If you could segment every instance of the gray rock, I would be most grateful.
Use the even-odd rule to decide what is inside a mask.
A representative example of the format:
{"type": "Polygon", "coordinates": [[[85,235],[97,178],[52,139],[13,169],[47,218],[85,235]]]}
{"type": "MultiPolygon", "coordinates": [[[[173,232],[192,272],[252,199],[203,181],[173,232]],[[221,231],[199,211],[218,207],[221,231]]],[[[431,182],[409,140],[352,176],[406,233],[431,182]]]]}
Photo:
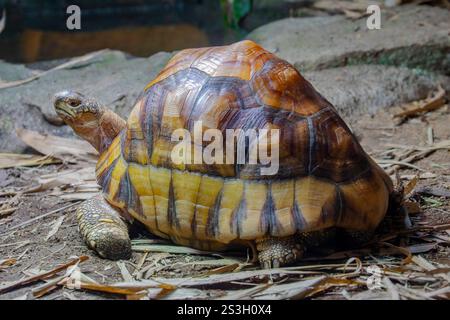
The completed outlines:
{"type": "Polygon", "coordinates": [[[417,70],[399,67],[376,65],[359,65],[305,72],[303,75],[322,95],[334,105],[342,117],[349,122],[359,118],[362,114],[372,114],[379,110],[409,102],[425,98],[430,93],[436,91],[440,84],[448,93],[450,89],[450,78],[446,76],[423,72],[417,70]]]}
{"type": "MultiPolygon", "coordinates": [[[[138,58],[128,59],[121,52],[108,51],[93,61],[64,70],[53,71],[30,83],[7,89],[0,89],[0,151],[17,152],[25,152],[26,146],[17,138],[14,128],[23,127],[41,132],[64,136],[73,136],[72,130],[66,126],[55,126],[56,120],[52,105],[53,94],[60,90],[71,88],[97,98],[124,117],[128,115],[142,89],[163,67],[173,54],[167,53],[160,53],[147,58],[138,58]]],[[[379,109],[409,101],[423,98],[440,83],[450,91],[450,81],[448,77],[410,69],[377,65],[360,65],[323,70],[306,72],[303,76],[310,81],[322,95],[335,105],[345,120],[349,121],[364,113],[372,113],[379,109]]]]}
{"type": "MultiPolygon", "coordinates": [[[[159,53],[147,58],[138,58],[128,59],[121,51],[106,51],[92,61],[86,62],[67,69],[53,71],[34,81],[13,88],[0,89],[0,151],[23,152],[26,147],[15,134],[15,128],[22,127],[48,133],[65,136],[73,135],[72,131],[66,126],[56,126],[53,124],[61,124],[53,109],[52,102],[54,93],[66,89],[73,89],[96,98],[123,116],[127,116],[139,94],[147,83],[152,80],[168,61],[172,55],[171,53],[159,53]]],[[[19,77],[8,77],[9,81],[27,78],[23,75],[19,77]]],[[[12,70],[24,70],[23,66],[19,65],[12,69],[11,65],[7,67],[12,70]]],[[[0,69],[1,74],[3,78],[3,69],[0,69]]]]}
{"type": "Polygon", "coordinates": [[[0,83],[3,82],[7,82],[21,80],[31,77],[33,75],[33,71],[28,69],[24,66],[19,64],[13,64],[0,60],[0,83]]]}
{"type": "Polygon", "coordinates": [[[373,64],[394,65],[433,70],[450,75],[450,11],[441,8],[424,6],[400,6],[394,9],[381,9],[381,30],[369,30],[366,25],[366,18],[351,20],[341,16],[304,18],[289,18],[270,23],[251,32],[247,37],[295,65],[300,71],[321,69],[358,64],[373,64]]]}

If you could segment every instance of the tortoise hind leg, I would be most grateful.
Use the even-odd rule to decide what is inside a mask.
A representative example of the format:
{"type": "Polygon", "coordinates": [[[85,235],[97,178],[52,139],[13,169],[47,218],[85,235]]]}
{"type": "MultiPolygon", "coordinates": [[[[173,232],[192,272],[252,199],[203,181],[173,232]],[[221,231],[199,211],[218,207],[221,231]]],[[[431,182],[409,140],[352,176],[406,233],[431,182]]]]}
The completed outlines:
{"type": "Polygon", "coordinates": [[[82,203],[77,210],[77,217],[79,229],[87,245],[102,257],[113,260],[124,259],[129,259],[131,256],[131,242],[129,237],[127,224],[123,221],[118,212],[109,205],[101,196],[97,196],[82,203]]]}
{"type": "Polygon", "coordinates": [[[287,265],[299,260],[303,256],[304,248],[298,236],[291,236],[287,237],[268,237],[256,240],[256,248],[258,252],[258,258],[260,263],[263,268],[276,268],[287,265]]]}
{"type": "Polygon", "coordinates": [[[335,228],[330,228],[323,230],[306,232],[302,232],[288,237],[268,237],[256,240],[256,248],[258,252],[258,258],[262,267],[264,268],[279,267],[294,263],[302,258],[306,250],[316,248],[329,241],[334,238],[336,232],[335,228]]]}
{"type": "Polygon", "coordinates": [[[341,243],[346,247],[350,247],[357,248],[361,247],[366,244],[373,239],[375,234],[374,230],[352,230],[344,229],[339,232],[341,243]]]}

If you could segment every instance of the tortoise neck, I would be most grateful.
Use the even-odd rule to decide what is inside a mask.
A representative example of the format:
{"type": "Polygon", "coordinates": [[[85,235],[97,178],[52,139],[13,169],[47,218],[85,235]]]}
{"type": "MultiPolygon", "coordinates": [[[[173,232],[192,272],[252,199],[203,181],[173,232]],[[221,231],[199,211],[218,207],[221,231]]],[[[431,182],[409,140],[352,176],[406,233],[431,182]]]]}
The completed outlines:
{"type": "Polygon", "coordinates": [[[126,126],[126,121],[119,116],[111,110],[107,109],[100,118],[98,122],[99,126],[98,125],[99,131],[99,139],[97,148],[94,144],[94,147],[101,153],[110,146],[112,142],[118,135],[126,126]]]}
{"type": "Polygon", "coordinates": [[[76,133],[81,137],[88,141],[100,154],[109,147],[113,140],[121,131],[126,125],[126,121],[109,109],[106,109],[97,116],[89,118],[84,117],[83,121],[78,121],[73,123],[69,123],[76,133]]]}

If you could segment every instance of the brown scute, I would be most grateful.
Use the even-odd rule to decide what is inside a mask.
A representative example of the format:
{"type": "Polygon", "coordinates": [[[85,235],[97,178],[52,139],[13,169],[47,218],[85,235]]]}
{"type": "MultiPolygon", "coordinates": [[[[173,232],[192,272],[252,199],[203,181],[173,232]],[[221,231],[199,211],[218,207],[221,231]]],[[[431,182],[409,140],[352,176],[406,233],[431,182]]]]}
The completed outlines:
{"type": "Polygon", "coordinates": [[[327,102],[319,95],[315,91],[311,85],[299,73],[294,67],[285,61],[278,59],[272,59],[266,63],[262,69],[255,75],[251,82],[252,88],[261,103],[277,109],[281,109],[289,111],[301,116],[310,116],[327,106],[327,102]]]}
{"type": "MultiPolygon", "coordinates": [[[[96,171],[98,181],[108,202],[145,224],[151,232],[182,244],[202,248],[218,248],[237,241],[250,241],[268,236],[285,237],[299,232],[319,230],[334,226],[355,230],[367,230],[375,228],[386,213],[389,195],[393,188],[389,176],[367,155],[332,105],[311,86],[294,67],[249,40],[228,46],[183,50],[173,57],[164,70],[148,85],[128,118],[127,126],[100,157],[96,171]],[[211,142],[205,141],[195,144],[193,133],[195,121],[202,121],[203,132],[208,129],[219,129],[226,138],[226,129],[280,129],[278,173],[272,176],[261,176],[262,164],[174,164],[171,159],[171,152],[178,142],[170,140],[175,129],[187,129],[191,135],[191,155],[193,160],[194,148],[205,148],[211,142]]],[[[251,141],[242,136],[245,142],[245,152],[248,158],[251,141]]],[[[226,139],[223,139],[224,163],[226,159],[226,139]]],[[[272,150],[276,142],[269,139],[268,150],[272,150]]]]}
{"type": "MultiPolygon", "coordinates": [[[[194,122],[202,120],[203,130],[216,127],[225,135],[226,129],[271,129],[275,128],[280,130],[280,145],[279,170],[275,177],[282,179],[310,174],[340,182],[344,181],[368,169],[367,156],[333,108],[291,65],[269,53],[251,41],[246,41],[229,46],[183,51],[176,55],[159,77],[148,88],[142,100],[135,108],[128,121],[128,142],[125,147],[126,160],[145,164],[147,159],[154,166],[204,173],[214,176],[233,177],[249,180],[272,179],[272,176],[261,176],[261,163],[244,165],[230,164],[197,164],[175,165],[170,158],[171,152],[178,142],[171,142],[171,136],[175,129],[185,128],[193,135],[194,122]],[[231,68],[229,74],[223,74],[222,63],[228,64],[234,61],[233,68],[242,65],[245,74],[249,69],[252,76],[236,76],[231,68]]],[[[200,145],[191,144],[191,154],[195,148],[204,148],[210,143],[205,141],[200,145]]],[[[249,155],[249,144],[245,145],[245,153],[249,155]]],[[[222,143],[226,151],[226,138],[222,143]]],[[[273,147],[270,140],[269,151],[273,147]]]]}
{"type": "Polygon", "coordinates": [[[315,176],[330,179],[335,182],[343,182],[348,181],[370,169],[370,165],[368,161],[368,157],[343,121],[338,116],[335,111],[331,109],[327,109],[313,117],[310,121],[311,152],[310,167],[310,173],[315,176]]]}
{"type": "Polygon", "coordinates": [[[219,242],[224,244],[236,241],[248,241],[269,236],[282,237],[291,235],[298,232],[313,231],[335,226],[353,230],[373,229],[382,219],[387,208],[388,191],[381,177],[375,174],[366,175],[350,183],[338,184],[310,176],[283,180],[260,181],[213,177],[208,175],[135,164],[129,164],[123,169],[124,163],[123,159],[118,159],[111,165],[112,171],[103,176],[104,189],[114,193],[105,196],[111,204],[120,208],[147,226],[150,231],[158,235],[180,238],[219,242]],[[386,199],[381,205],[367,206],[375,203],[380,199],[386,199]]]}
{"type": "Polygon", "coordinates": [[[357,178],[353,181],[341,184],[339,186],[343,204],[342,218],[337,225],[349,230],[374,230],[379,223],[383,218],[388,208],[389,194],[389,190],[382,178],[375,170],[372,170],[362,176],[357,178]]]}
{"type": "Polygon", "coordinates": [[[148,158],[147,141],[143,131],[142,125],[140,120],[140,116],[142,113],[142,99],[136,105],[132,111],[128,119],[126,135],[123,136],[122,145],[122,152],[124,159],[128,162],[133,162],[145,165],[148,163],[148,158]]]}

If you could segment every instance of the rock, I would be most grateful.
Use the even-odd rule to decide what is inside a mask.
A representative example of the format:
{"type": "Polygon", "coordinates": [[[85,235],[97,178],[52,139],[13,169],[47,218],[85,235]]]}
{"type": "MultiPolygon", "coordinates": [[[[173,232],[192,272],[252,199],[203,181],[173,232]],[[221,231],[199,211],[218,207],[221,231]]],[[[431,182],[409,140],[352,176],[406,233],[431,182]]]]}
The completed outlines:
{"type": "Polygon", "coordinates": [[[247,37],[295,65],[300,71],[321,69],[358,64],[377,64],[403,66],[437,71],[449,75],[450,71],[450,11],[435,7],[423,6],[404,5],[391,9],[381,9],[381,30],[369,30],[366,25],[367,17],[356,20],[347,19],[343,16],[303,18],[289,18],[270,23],[251,32],[247,37]]]}
{"type": "Polygon", "coordinates": [[[364,114],[372,114],[381,109],[425,98],[430,93],[436,91],[439,84],[448,92],[450,91],[450,78],[446,76],[423,72],[416,70],[403,67],[398,67],[378,65],[358,65],[306,72],[302,75],[328,100],[335,106],[341,116],[348,122],[357,119],[364,114]]]}
{"type": "Polygon", "coordinates": [[[26,68],[25,66],[21,65],[8,63],[4,61],[0,60],[0,83],[3,82],[7,82],[21,80],[31,77],[33,75],[33,71],[26,68]]]}
{"type": "MultiPolygon", "coordinates": [[[[0,151],[23,152],[26,147],[17,137],[14,129],[20,127],[62,136],[73,136],[72,130],[66,126],[54,126],[46,120],[58,119],[53,111],[52,100],[53,94],[62,89],[74,89],[97,98],[122,116],[127,117],[143,87],[156,76],[173,54],[169,53],[159,53],[148,58],[127,58],[123,53],[116,51],[107,51],[92,61],[83,63],[69,69],[53,71],[30,83],[7,89],[0,89],[0,151]]],[[[450,81],[448,77],[406,68],[377,65],[359,65],[305,72],[304,77],[311,82],[322,95],[334,104],[345,120],[350,121],[365,113],[372,113],[379,109],[423,98],[430,92],[435,90],[439,83],[450,92],[450,81]]],[[[19,64],[17,70],[24,69],[19,64]]]]}
{"type": "MultiPolygon", "coordinates": [[[[0,150],[12,152],[23,152],[26,147],[18,138],[15,133],[15,128],[20,127],[65,136],[73,136],[72,131],[66,126],[59,127],[51,124],[58,123],[58,118],[53,109],[53,96],[56,92],[66,89],[73,89],[98,99],[123,116],[127,116],[139,94],[147,83],[152,80],[168,61],[172,55],[171,53],[159,53],[147,58],[127,58],[124,53],[117,51],[106,51],[91,61],[81,63],[69,69],[52,71],[33,81],[16,87],[0,89],[0,150]]],[[[34,73],[20,65],[9,65],[5,68],[3,63],[0,67],[1,77],[3,78],[2,68],[13,70],[9,74],[8,81],[23,79],[34,73]]]]}

